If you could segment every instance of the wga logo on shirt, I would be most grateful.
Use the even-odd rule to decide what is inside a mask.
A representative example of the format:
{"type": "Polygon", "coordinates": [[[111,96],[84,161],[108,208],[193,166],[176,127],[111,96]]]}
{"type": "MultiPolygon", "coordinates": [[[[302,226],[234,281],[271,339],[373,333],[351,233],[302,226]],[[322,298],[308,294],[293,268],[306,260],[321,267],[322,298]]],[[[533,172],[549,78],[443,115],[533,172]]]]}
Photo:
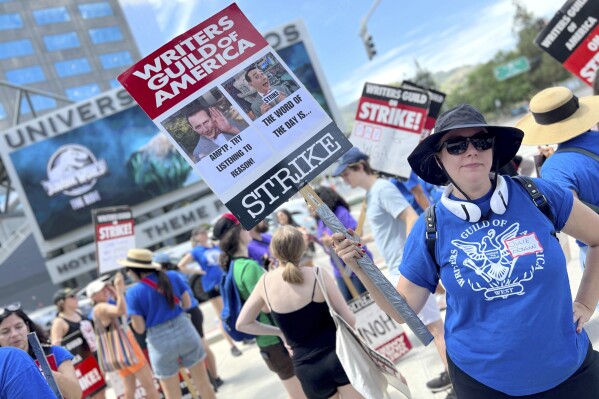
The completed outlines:
{"type": "Polygon", "coordinates": [[[209,249],[204,252],[204,255],[206,259],[208,267],[209,266],[216,266],[220,267],[219,264],[219,259],[221,251],[219,249],[213,248],[214,249],[209,249]]]}
{"type": "Polygon", "coordinates": [[[458,256],[451,256],[450,261],[454,267],[454,274],[459,283],[463,285],[463,279],[460,267],[472,270],[475,273],[463,273],[469,276],[467,280],[473,291],[483,291],[485,300],[489,301],[500,298],[505,299],[514,295],[525,295],[523,283],[532,279],[536,270],[541,269],[544,262],[543,249],[535,233],[519,232],[520,223],[514,223],[505,229],[501,230],[506,221],[494,220],[493,222],[483,221],[472,226],[462,233],[460,237],[467,238],[479,230],[488,229],[480,241],[452,240],[451,243],[459,249],[450,251],[458,256]],[[524,268],[515,268],[516,264],[521,257],[534,254],[537,258],[536,263],[524,268]]]}

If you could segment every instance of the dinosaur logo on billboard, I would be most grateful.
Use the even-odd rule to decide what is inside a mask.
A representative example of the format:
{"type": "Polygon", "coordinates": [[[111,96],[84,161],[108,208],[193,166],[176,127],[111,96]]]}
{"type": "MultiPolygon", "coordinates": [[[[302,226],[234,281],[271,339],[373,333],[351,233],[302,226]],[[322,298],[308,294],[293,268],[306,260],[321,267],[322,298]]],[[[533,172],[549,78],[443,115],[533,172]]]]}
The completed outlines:
{"type": "Polygon", "coordinates": [[[60,147],[51,157],[47,166],[47,173],[48,179],[41,182],[41,183],[49,197],[61,193],[70,196],[79,196],[91,190],[96,183],[98,178],[107,174],[108,170],[105,159],[97,160],[92,152],[87,148],[81,145],[69,144],[60,147]]]}

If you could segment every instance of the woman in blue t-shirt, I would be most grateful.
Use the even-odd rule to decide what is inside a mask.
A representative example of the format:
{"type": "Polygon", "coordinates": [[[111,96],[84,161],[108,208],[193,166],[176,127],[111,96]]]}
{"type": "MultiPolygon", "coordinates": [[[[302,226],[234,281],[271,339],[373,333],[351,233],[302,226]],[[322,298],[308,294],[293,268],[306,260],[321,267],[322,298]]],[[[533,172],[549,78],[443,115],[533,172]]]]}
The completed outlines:
{"type": "Polygon", "coordinates": [[[53,360],[57,369],[52,371],[58,387],[65,399],[81,399],[82,391],[72,362],[73,356],[70,352],[60,346],[48,345],[48,339],[42,328],[32,321],[29,317],[22,309],[20,304],[17,303],[0,309],[0,346],[5,347],[15,347],[23,350],[29,353],[31,357],[36,358],[29,344],[27,336],[30,332],[35,332],[44,350],[47,357],[52,355],[52,360],[49,360],[50,366],[54,367],[53,360]]]}
{"type": "MultiPolygon", "coordinates": [[[[210,240],[208,236],[208,231],[203,227],[198,227],[193,230],[191,236],[192,250],[181,258],[177,266],[181,272],[190,275],[190,285],[195,288],[196,285],[195,281],[196,275],[201,275],[201,283],[204,296],[208,298],[216,314],[222,314],[223,302],[219,289],[223,272],[219,264],[220,251],[219,247],[210,240]],[[195,267],[189,267],[193,261],[197,262],[195,267]]],[[[219,325],[220,332],[229,345],[231,354],[236,357],[241,356],[242,352],[237,347],[234,342],[224,329],[219,325]]]]}
{"type": "MultiPolygon", "coordinates": [[[[413,169],[422,179],[432,184],[448,186],[431,215],[424,215],[418,219],[406,243],[397,289],[417,313],[441,280],[447,291],[447,310],[445,324],[445,336],[449,374],[459,399],[489,399],[525,396],[529,398],[596,398],[599,391],[599,353],[595,352],[583,327],[591,317],[599,298],[599,216],[576,199],[570,191],[552,182],[539,179],[521,183],[510,177],[493,173],[512,159],[518,151],[523,135],[520,129],[488,125],[478,110],[463,104],[448,111],[439,117],[432,135],[422,141],[407,159],[413,169]],[[556,236],[556,231],[562,231],[589,245],[588,263],[573,301],[565,257],[556,236]]],[[[356,271],[382,309],[391,314],[390,306],[356,266],[356,243],[334,234],[338,255],[356,271]]],[[[556,112],[573,112],[579,104],[573,101],[556,112]]],[[[554,113],[548,112],[534,117],[544,120],[555,118],[554,113]]]]}
{"type": "Polygon", "coordinates": [[[151,251],[144,249],[132,249],[128,251],[127,258],[117,262],[126,267],[129,275],[138,282],[127,291],[126,298],[128,312],[131,316],[132,327],[139,335],[146,331],[146,339],[148,352],[154,375],[159,379],[162,390],[167,399],[180,398],[179,367],[188,368],[192,379],[202,398],[215,398],[203,361],[205,354],[198,334],[184,310],[191,306],[191,300],[183,280],[176,272],[160,270],[160,265],[152,261],[153,255],[151,251]]]}

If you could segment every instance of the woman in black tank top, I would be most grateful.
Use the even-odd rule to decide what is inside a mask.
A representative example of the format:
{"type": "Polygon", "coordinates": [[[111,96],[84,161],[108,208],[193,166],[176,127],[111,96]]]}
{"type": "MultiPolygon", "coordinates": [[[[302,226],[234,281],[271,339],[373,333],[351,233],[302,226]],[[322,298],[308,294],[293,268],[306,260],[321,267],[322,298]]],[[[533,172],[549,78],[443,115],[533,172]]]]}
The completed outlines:
{"type": "MultiPolygon", "coordinates": [[[[270,246],[271,252],[282,266],[263,275],[257,286],[244,305],[236,325],[238,330],[257,335],[278,335],[284,340],[291,352],[296,374],[307,397],[311,399],[330,398],[338,393],[344,398],[363,398],[352,386],[336,354],[336,328],[323,294],[316,282],[312,267],[302,267],[298,266],[305,249],[305,244],[302,233],[292,226],[281,226],[273,236],[270,246]],[[278,327],[268,326],[256,320],[257,315],[263,307],[268,307],[278,327]]],[[[351,325],[355,325],[355,318],[345,301],[332,276],[325,271],[318,268],[317,272],[322,273],[333,308],[351,325]]]]}
{"type": "MultiPolygon", "coordinates": [[[[54,303],[57,307],[58,313],[52,324],[50,335],[51,344],[54,345],[62,346],[71,352],[76,357],[72,360],[75,367],[82,361],[92,356],[95,358],[97,349],[95,333],[92,322],[82,315],[78,310],[79,304],[75,291],[69,288],[65,288],[58,291],[54,294],[54,303]]],[[[106,385],[102,375],[102,385],[89,396],[92,399],[104,399],[106,385]]],[[[100,373],[99,366],[95,365],[100,373]]]]}

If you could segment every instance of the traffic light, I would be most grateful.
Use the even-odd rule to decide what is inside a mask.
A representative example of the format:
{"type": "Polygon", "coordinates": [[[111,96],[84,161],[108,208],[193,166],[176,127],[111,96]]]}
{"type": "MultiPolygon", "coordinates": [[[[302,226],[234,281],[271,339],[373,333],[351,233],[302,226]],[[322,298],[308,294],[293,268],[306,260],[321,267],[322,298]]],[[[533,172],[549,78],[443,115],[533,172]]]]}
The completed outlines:
{"type": "Polygon", "coordinates": [[[364,31],[364,35],[362,37],[368,56],[369,60],[371,60],[377,53],[373,40],[372,35],[371,35],[364,31]]]}

